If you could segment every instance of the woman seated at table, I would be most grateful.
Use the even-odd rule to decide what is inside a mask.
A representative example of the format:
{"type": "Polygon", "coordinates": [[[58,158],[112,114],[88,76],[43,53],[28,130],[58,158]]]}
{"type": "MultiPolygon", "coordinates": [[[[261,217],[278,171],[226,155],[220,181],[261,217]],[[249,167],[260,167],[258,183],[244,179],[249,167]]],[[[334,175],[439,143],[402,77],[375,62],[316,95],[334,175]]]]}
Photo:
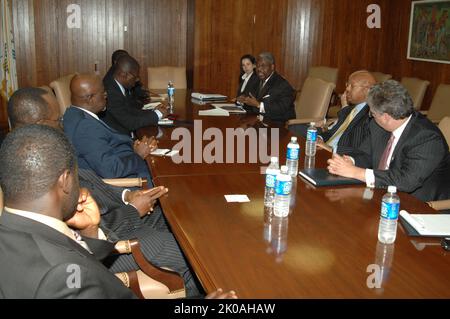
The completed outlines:
{"type": "Polygon", "coordinates": [[[237,97],[244,95],[244,96],[248,96],[250,92],[254,97],[259,87],[259,79],[256,73],[256,61],[255,57],[249,54],[245,54],[247,55],[242,56],[240,60],[241,64],[241,74],[239,80],[239,85],[237,95],[237,97]]]}

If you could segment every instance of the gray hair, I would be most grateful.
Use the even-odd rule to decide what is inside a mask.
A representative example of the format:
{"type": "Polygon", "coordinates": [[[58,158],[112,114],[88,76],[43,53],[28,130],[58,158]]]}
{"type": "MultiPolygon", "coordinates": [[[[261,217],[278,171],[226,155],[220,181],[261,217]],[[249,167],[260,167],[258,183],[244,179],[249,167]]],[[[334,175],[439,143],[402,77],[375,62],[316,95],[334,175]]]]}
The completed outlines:
{"type": "Polygon", "coordinates": [[[407,90],[398,82],[394,80],[389,80],[375,85],[369,90],[368,97],[368,104],[374,112],[380,113],[387,113],[393,118],[397,120],[406,118],[414,112],[413,101],[407,90]]]}
{"type": "Polygon", "coordinates": [[[275,64],[275,59],[272,53],[268,52],[263,52],[258,55],[259,58],[267,61],[272,64],[275,64]]]}

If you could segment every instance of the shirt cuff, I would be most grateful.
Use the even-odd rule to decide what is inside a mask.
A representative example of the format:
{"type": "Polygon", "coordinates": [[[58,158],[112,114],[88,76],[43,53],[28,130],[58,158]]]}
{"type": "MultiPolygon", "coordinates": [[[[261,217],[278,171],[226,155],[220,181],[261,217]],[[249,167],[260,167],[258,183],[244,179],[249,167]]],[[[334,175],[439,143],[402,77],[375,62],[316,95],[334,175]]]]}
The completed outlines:
{"type": "Polygon", "coordinates": [[[161,120],[163,116],[163,114],[158,110],[154,110],[157,115],[159,120],[161,120]]]}
{"type": "Polygon", "coordinates": [[[261,102],[260,105],[259,109],[261,110],[258,112],[262,113],[265,113],[265,109],[264,102],[261,102]]]}
{"type": "Polygon", "coordinates": [[[131,192],[130,191],[129,189],[125,189],[124,191],[123,189],[122,196],[122,200],[124,204],[128,205],[130,203],[125,200],[125,196],[127,192],[131,192]]]}
{"type": "Polygon", "coordinates": [[[371,169],[366,169],[365,172],[366,186],[372,188],[376,187],[375,186],[375,178],[374,171],[371,169]]]}

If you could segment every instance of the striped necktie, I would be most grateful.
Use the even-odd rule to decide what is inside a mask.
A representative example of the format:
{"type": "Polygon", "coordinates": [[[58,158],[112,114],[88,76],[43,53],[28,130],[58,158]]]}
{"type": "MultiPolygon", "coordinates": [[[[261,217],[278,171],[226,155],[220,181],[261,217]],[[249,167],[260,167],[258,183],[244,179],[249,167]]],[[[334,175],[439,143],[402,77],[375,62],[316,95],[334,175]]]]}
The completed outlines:
{"type": "Polygon", "coordinates": [[[337,130],[333,135],[326,143],[328,145],[333,145],[334,140],[338,138],[340,138],[343,133],[348,127],[357,113],[357,109],[358,108],[354,107],[347,117],[337,130]]]}

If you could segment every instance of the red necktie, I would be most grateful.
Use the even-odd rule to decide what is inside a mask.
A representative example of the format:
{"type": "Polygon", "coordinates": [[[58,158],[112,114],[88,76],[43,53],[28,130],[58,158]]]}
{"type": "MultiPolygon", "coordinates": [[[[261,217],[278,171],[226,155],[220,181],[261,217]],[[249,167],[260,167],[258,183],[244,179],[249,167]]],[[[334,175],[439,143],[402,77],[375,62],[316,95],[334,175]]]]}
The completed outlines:
{"type": "Polygon", "coordinates": [[[378,168],[380,170],[387,170],[389,167],[388,159],[389,155],[391,152],[392,146],[395,139],[394,135],[392,133],[391,136],[383,153],[379,163],[378,168]]]}

